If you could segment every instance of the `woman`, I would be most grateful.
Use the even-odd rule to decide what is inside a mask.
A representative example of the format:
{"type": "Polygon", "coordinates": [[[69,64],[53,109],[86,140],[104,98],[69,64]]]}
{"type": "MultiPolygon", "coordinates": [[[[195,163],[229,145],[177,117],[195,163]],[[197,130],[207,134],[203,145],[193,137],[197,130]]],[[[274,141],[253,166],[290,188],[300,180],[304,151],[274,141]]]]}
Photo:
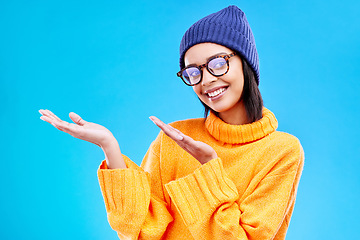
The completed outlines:
{"type": "Polygon", "coordinates": [[[289,134],[276,131],[277,121],[273,113],[263,107],[262,99],[258,88],[259,80],[258,56],[253,35],[244,13],[235,6],[230,6],[200,20],[190,27],[182,39],[180,49],[180,70],[177,74],[187,85],[191,86],[205,107],[205,119],[193,119],[176,122],[170,125],[165,124],[155,117],[149,117],[162,130],[150,147],[140,167],[121,153],[117,141],[107,129],[99,125],[85,121],[75,113],[70,113],[70,118],[77,124],[71,124],[61,120],[48,110],[40,110],[42,120],[49,122],[57,128],[76,137],[96,144],[104,150],[106,160],[101,164],[98,174],[110,224],[122,239],[280,239],[284,239],[294,206],[297,188],[301,174],[304,160],[302,147],[297,139],[289,134]]]}

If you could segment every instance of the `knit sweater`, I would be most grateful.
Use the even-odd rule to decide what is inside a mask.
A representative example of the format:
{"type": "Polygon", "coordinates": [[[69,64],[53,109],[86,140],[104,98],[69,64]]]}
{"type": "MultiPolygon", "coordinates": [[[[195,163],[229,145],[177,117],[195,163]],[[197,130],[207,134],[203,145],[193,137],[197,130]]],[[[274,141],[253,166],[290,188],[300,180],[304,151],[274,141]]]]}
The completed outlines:
{"type": "Polygon", "coordinates": [[[108,169],[104,160],[98,171],[99,180],[106,207],[109,223],[121,239],[174,239],[178,240],[201,239],[251,239],[255,240],[284,239],[294,206],[297,189],[304,162],[303,150],[297,138],[289,134],[277,131],[277,121],[273,113],[264,108],[262,118],[257,122],[241,125],[231,125],[226,123],[212,113],[205,119],[193,119],[175,122],[171,125],[196,140],[204,142],[213,147],[219,157],[202,165],[161,131],[147,152],[140,167],[124,155],[127,169],[108,169]]]}

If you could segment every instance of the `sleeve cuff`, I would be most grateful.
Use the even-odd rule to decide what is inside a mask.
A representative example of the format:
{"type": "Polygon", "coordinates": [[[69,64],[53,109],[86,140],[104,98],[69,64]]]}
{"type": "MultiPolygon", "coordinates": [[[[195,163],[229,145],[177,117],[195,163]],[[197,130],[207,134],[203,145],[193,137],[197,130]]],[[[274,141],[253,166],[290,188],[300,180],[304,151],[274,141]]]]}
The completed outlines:
{"type": "Polygon", "coordinates": [[[133,169],[107,169],[106,165],[107,164],[103,162],[100,166],[98,173],[98,177],[101,189],[104,199],[107,211],[111,211],[115,210],[120,213],[122,212],[133,211],[133,209],[138,209],[140,210],[146,208],[147,210],[150,199],[150,186],[146,172],[140,171],[133,169]]]}
{"type": "Polygon", "coordinates": [[[193,173],[183,178],[178,179],[165,184],[165,187],[171,198],[171,199],[181,215],[186,224],[189,225],[197,221],[202,218],[206,217],[214,211],[220,205],[227,202],[234,202],[238,197],[237,187],[227,175],[223,167],[221,159],[217,158],[210,161],[194,171],[193,173]]]}

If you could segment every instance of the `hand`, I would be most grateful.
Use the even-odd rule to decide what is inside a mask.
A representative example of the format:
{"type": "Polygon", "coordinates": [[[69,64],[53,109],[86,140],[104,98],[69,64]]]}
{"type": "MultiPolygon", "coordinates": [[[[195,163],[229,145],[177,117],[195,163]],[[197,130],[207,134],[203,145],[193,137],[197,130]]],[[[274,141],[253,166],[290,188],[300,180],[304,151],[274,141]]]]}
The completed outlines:
{"type": "Polygon", "coordinates": [[[41,115],[40,119],[47,122],[51,124],[58,129],[69,134],[74,137],[93,143],[101,147],[104,147],[111,142],[114,138],[111,132],[107,129],[101,125],[85,121],[80,116],[73,112],[70,112],[69,115],[70,119],[75,123],[69,123],[62,120],[49,110],[39,110],[41,115]]]}
{"type": "Polygon", "coordinates": [[[127,168],[123,158],[117,141],[110,131],[106,128],[98,124],[93,123],[83,120],[80,116],[73,112],[69,113],[69,116],[75,124],[66,122],[62,120],[54,114],[49,110],[38,110],[42,115],[40,119],[47,122],[51,124],[58,129],[71,135],[74,137],[93,143],[101,147],[105,154],[106,161],[108,169],[122,168],[120,169],[127,168]]]}
{"type": "Polygon", "coordinates": [[[177,129],[169,125],[164,123],[160,120],[157,118],[151,115],[150,119],[160,128],[161,128],[164,133],[172,139],[182,148],[190,154],[202,164],[204,164],[211,160],[216,158],[218,157],[214,149],[210,146],[200,141],[196,141],[190,137],[184,134],[177,129]]]}

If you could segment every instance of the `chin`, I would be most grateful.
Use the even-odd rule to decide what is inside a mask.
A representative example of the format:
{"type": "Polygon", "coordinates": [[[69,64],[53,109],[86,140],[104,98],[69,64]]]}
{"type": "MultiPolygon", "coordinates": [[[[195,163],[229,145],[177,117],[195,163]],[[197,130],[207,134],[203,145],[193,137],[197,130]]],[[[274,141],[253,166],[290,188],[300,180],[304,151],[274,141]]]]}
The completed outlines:
{"type": "Polygon", "coordinates": [[[222,105],[218,106],[210,106],[208,105],[212,110],[218,113],[226,112],[227,111],[233,107],[225,106],[220,106],[222,105]]]}

